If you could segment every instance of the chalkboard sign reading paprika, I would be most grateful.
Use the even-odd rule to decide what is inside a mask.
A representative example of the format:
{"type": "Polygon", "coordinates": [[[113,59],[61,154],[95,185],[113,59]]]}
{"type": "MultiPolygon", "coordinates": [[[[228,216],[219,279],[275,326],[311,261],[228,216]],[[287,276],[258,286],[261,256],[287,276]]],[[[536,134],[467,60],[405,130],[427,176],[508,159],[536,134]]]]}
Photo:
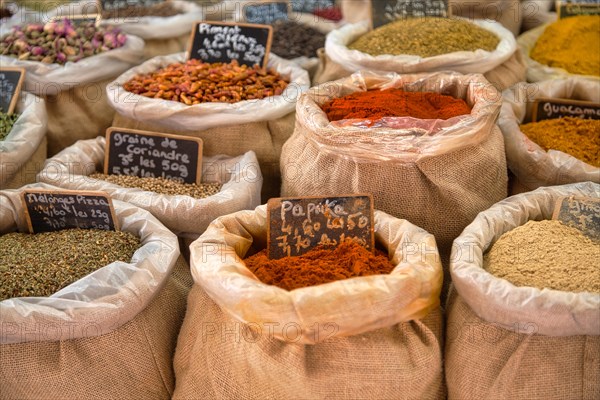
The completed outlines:
{"type": "Polygon", "coordinates": [[[579,101],[564,99],[544,98],[540,98],[535,100],[533,109],[532,122],[536,122],[549,119],[554,119],[564,117],[572,117],[586,119],[592,119],[596,120],[600,119],[600,104],[591,102],[579,101]]]}
{"type": "Polygon", "coordinates": [[[89,191],[53,190],[33,190],[25,190],[22,194],[22,201],[24,206],[26,219],[30,234],[55,231],[74,228],[87,229],[118,230],[119,228],[112,202],[106,193],[89,191]]]}
{"type": "Polygon", "coordinates": [[[183,183],[201,184],[202,157],[203,141],[199,138],[118,128],[108,128],[106,135],[106,145],[104,169],[104,173],[110,175],[126,175],[142,177],[164,178],[183,183]]]}
{"type": "Polygon", "coordinates": [[[256,64],[266,67],[272,40],[272,27],[267,25],[219,22],[199,22],[194,25],[191,35],[189,53],[189,59],[198,59],[207,63],[215,63],[219,62],[228,63],[236,59],[240,65],[254,66],[256,64]]]}
{"type": "Polygon", "coordinates": [[[575,16],[586,15],[600,15],[600,2],[597,0],[572,0],[562,1],[558,0],[556,8],[558,12],[558,18],[561,19],[575,16]]]}
{"type": "Polygon", "coordinates": [[[12,114],[16,106],[24,80],[25,74],[25,70],[22,68],[16,68],[2,67],[0,70],[0,109],[7,114],[12,114]]]}
{"type": "Polygon", "coordinates": [[[276,21],[281,20],[288,20],[288,4],[284,2],[259,2],[255,3],[251,3],[244,5],[243,12],[245,22],[256,24],[271,24],[276,21]]]}
{"type": "Polygon", "coordinates": [[[448,0],[371,0],[371,17],[373,29],[400,19],[411,18],[434,17],[449,17],[448,4],[448,0]]]}
{"type": "Polygon", "coordinates": [[[600,198],[570,196],[558,199],[556,203],[552,219],[561,221],[562,223],[580,230],[585,234],[593,239],[600,240],[600,198]]]}
{"type": "Polygon", "coordinates": [[[317,246],[336,246],[341,242],[348,239],[353,240],[362,245],[369,250],[374,250],[374,225],[372,196],[364,194],[336,197],[316,197],[274,198],[269,200],[267,206],[268,240],[268,254],[270,259],[278,259],[288,256],[298,256],[303,254],[317,246]]]}

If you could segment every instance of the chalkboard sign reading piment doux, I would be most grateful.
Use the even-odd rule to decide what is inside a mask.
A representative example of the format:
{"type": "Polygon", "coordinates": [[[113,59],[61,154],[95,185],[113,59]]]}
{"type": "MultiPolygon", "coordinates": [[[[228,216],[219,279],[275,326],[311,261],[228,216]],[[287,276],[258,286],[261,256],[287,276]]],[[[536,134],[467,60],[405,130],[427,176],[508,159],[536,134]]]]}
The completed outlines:
{"type": "Polygon", "coordinates": [[[600,240],[600,198],[570,196],[558,199],[556,203],[553,215],[553,220],[558,220],[569,226],[579,229],[585,234],[593,239],[600,240]]]}
{"type": "Polygon", "coordinates": [[[22,68],[14,68],[2,67],[0,70],[0,108],[4,113],[12,114],[16,106],[23,83],[25,75],[25,70],[22,68]]]}
{"type": "Polygon", "coordinates": [[[410,18],[435,17],[449,17],[448,4],[448,0],[371,0],[371,17],[373,29],[399,19],[410,18]]]}
{"type": "Polygon", "coordinates": [[[102,192],[59,190],[27,190],[22,193],[22,199],[24,206],[26,219],[30,233],[38,233],[56,231],[73,228],[88,229],[115,230],[119,229],[112,202],[106,193],[102,192]]]}
{"type": "Polygon", "coordinates": [[[267,209],[268,239],[268,254],[270,259],[278,259],[288,256],[299,256],[319,245],[336,247],[340,242],[349,239],[354,240],[369,250],[374,251],[374,234],[373,203],[371,195],[362,194],[336,197],[316,197],[276,198],[268,200],[267,209]]]}
{"type": "Polygon", "coordinates": [[[535,122],[550,119],[554,119],[564,117],[573,117],[585,119],[600,119],[600,104],[591,102],[579,101],[564,99],[541,98],[535,100],[533,108],[532,122],[535,122]]]}
{"type": "Polygon", "coordinates": [[[272,27],[267,25],[217,22],[197,22],[191,34],[189,53],[189,59],[198,59],[204,62],[211,63],[221,62],[226,63],[237,60],[240,65],[252,66],[256,64],[266,67],[272,39],[272,27]]]}
{"type": "Polygon", "coordinates": [[[243,10],[244,20],[249,23],[256,24],[271,24],[276,21],[281,20],[288,20],[288,4],[284,2],[259,2],[253,3],[245,4],[243,10]]]}
{"type": "Polygon", "coordinates": [[[202,153],[203,143],[202,139],[190,137],[118,128],[108,128],[106,135],[106,145],[104,171],[105,174],[138,176],[143,177],[160,177],[173,180],[182,183],[201,183],[202,153]]]}

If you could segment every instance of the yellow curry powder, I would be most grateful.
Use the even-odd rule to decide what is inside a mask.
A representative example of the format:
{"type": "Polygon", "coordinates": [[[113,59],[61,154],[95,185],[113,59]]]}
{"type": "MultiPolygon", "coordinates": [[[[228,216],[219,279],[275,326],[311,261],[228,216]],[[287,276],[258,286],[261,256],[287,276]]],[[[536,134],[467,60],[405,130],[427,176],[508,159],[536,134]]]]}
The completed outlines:
{"type": "Polygon", "coordinates": [[[530,53],[530,57],[542,64],[552,67],[564,69],[573,74],[591,75],[600,76],[600,15],[588,16],[586,15],[561,19],[549,25],[537,41],[530,53]]]}
{"type": "Polygon", "coordinates": [[[546,151],[551,149],[561,151],[570,155],[586,163],[600,168],[600,120],[581,119],[572,117],[564,117],[564,118],[545,120],[521,125],[521,131],[533,141],[542,147],[546,151]]]}

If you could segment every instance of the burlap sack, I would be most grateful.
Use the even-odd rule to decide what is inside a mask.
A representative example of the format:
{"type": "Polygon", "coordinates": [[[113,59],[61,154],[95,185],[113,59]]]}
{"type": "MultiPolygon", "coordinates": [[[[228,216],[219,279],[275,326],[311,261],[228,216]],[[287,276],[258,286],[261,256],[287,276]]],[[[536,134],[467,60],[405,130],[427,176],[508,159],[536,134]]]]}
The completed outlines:
{"type": "Polygon", "coordinates": [[[512,197],[501,202],[479,215],[455,242],[450,269],[454,286],[448,302],[445,355],[445,371],[450,399],[596,399],[600,397],[600,294],[587,292],[573,293],[528,287],[516,287],[504,279],[497,278],[483,270],[483,253],[504,233],[524,224],[529,220],[551,219],[556,199],[562,196],[575,195],[600,197],[600,185],[588,183],[543,188],[512,197]]]}
{"type": "Polygon", "coordinates": [[[588,181],[600,183],[600,169],[581,161],[574,157],[560,151],[554,150],[546,151],[527,137],[520,129],[520,124],[531,122],[534,100],[545,97],[600,102],[600,81],[596,81],[572,78],[562,78],[530,84],[521,83],[503,92],[503,103],[498,124],[504,136],[508,166],[518,179],[519,183],[527,189],[532,190],[542,186],[549,186],[588,181]]]}
{"type": "Polygon", "coordinates": [[[105,137],[78,142],[47,161],[42,172],[38,176],[38,181],[73,190],[100,190],[109,193],[112,198],[127,202],[149,211],[169,229],[181,237],[196,239],[215,218],[241,210],[254,208],[260,204],[260,193],[262,182],[262,177],[256,156],[252,151],[237,157],[222,156],[204,157],[202,163],[202,178],[204,182],[218,182],[224,185],[218,194],[202,199],[197,199],[187,196],[168,196],[133,188],[126,188],[105,181],[89,178],[88,175],[97,171],[103,171],[105,158],[105,137]]]}
{"type": "Polygon", "coordinates": [[[46,159],[47,143],[46,132],[47,115],[44,100],[28,93],[23,92],[17,104],[15,112],[20,114],[11,131],[5,139],[0,142],[0,190],[18,188],[26,184],[35,182],[35,176],[41,170],[46,159]]]}
{"type": "Polygon", "coordinates": [[[494,126],[501,102],[500,94],[480,75],[466,75],[439,73],[428,75],[382,75],[358,73],[347,78],[314,88],[300,98],[297,107],[297,119],[295,132],[282,149],[282,196],[324,195],[365,192],[373,194],[376,207],[399,218],[406,219],[434,234],[442,257],[448,257],[453,241],[477,214],[507,195],[507,174],[503,140],[500,130],[494,126]],[[397,118],[400,126],[404,120],[406,129],[341,127],[329,122],[320,105],[332,98],[341,97],[353,92],[381,88],[395,87],[413,91],[436,91],[465,99],[473,109],[471,114],[443,122],[443,128],[424,129],[429,125],[433,127],[441,121],[397,118]],[[426,126],[417,129],[417,124],[426,126]]]}
{"type": "Polygon", "coordinates": [[[80,139],[90,139],[102,134],[109,127],[115,112],[109,104],[106,93],[106,87],[118,75],[140,61],[143,51],[143,40],[134,36],[128,35],[126,44],[120,48],[86,58],[76,63],[68,63],[63,66],[56,64],[46,64],[39,62],[19,60],[15,58],[0,55],[0,63],[4,66],[26,68],[24,90],[37,95],[45,100],[48,117],[48,155],[51,156],[80,139]]]}
{"type": "Polygon", "coordinates": [[[279,157],[283,144],[292,134],[295,117],[294,109],[297,98],[304,91],[308,89],[310,83],[308,73],[293,63],[279,58],[273,55],[269,56],[269,67],[276,70],[291,82],[282,95],[254,101],[243,101],[231,104],[225,103],[207,103],[190,106],[177,102],[149,98],[133,94],[123,89],[123,84],[139,73],[147,73],[172,63],[185,61],[186,57],[185,53],[154,58],[120,76],[108,89],[109,102],[118,111],[112,126],[170,133],[203,138],[205,155],[224,154],[235,156],[251,151],[256,153],[264,180],[262,195],[263,202],[269,198],[278,196],[280,184],[279,157]]]}
{"type": "Polygon", "coordinates": [[[525,65],[521,55],[518,51],[514,36],[505,28],[498,23],[484,20],[470,20],[474,24],[494,32],[501,40],[496,49],[491,52],[480,50],[473,52],[457,52],[431,57],[422,58],[418,56],[408,55],[400,55],[396,56],[388,55],[373,56],[356,50],[351,50],[346,47],[356,39],[369,31],[369,23],[365,21],[359,23],[346,25],[339,29],[333,31],[327,36],[325,50],[319,53],[320,64],[313,80],[314,84],[319,84],[348,76],[352,73],[361,70],[368,70],[374,72],[418,73],[442,71],[453,71],[461,73],[482,73],[499,91],[525,80],[525,65]]]}
{"type": "Polygon", "coordinates": [[[175,354],[176,387],[173,399],[220,398],[333,398],[365,398],[444,399],[444,384],[441,375],[442,362],[440,352],[441,340],[439,298],[442,276],[441,268],[433,236],[406,221],[399,220],[379,211],[375,212],[376,241],[385,248],[396,267],[391,274],[356,278],[289,291],[261,283],[245,266],[241,258],[266,246],[266,206],[260,206],[254,211],[243,211],[217,219],[191,247],[191,265],[195,284],[188,300],[188,309],[175,354]]]}
{"type": "MultiPolygon", "coordinates": [[[[0,340],[0,399],[137,399],[142,398],[169,399],[173,391],[174,381],[172,358],[178,333],[185,311],[185,300],[191,284],[188,264],[180,257],[176,237],[148,212],[123,202],[114,201],[117,215],[123,229],[141,236],[143,245],[135,254],[132,263],[115,262],[106,266],[49,297],[14,298],[0,302],[0,318],[2,329],[0,340]]],[[[26,229],[18,191],[0,191],[0,233],[26,229]]],[[[27,187],[54,188],[49,185],[38,184],[27,187]]]]}
{"type": "MultiPolygon", "coordinates": [[[[573,77],[587,79],[597,82],[600,81],[600,76],[582,75],[572,74],[561,68],[555,68],[544,65],[532,59],[529,55],[533,49],[537,41],[551,22],[534,28],[520,35],[517,39],[518,45],[523,55],[527,69],[527,82],[537,82],[561,78],[573,77]]],[[[590,49],[590,51],[596,51],[591,49],[590,49]]]]}

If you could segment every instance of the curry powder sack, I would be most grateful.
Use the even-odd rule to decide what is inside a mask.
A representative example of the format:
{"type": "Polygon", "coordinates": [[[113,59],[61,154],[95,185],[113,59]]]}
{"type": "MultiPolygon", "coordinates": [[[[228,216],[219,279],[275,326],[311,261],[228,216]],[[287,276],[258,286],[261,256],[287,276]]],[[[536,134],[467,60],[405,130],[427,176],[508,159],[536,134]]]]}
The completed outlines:
{"type": "Polygon", "coordinates": [[[551,220],[556,200],[564,196],[600,197],[600,185],[588,182],[568,185],[540,188],[534,191],[517,195],[498,203],[478,216],[456,240],[450,266],[453,285],[446,310],[447,316],[445,354],[445,369],[449,399],[513,399],[517,398],[538,399],[558,398],[581,399],[596,399],[600,397],[600,334],[600,294],[589,292],[572,292],[515,285],[484,270],[484,253],[505,233],[532,221],[551,220]]]}
{"type": "MultiPolygon", "coordinates": [[[[587,101],[600,103],[600,81],[585,80],[571,77],[540,82],[533,84],[521,83],[503,92],[503,103],[498,124],[504,136],[508,166],[517,179],[516,184],[526,190],[532,190],[542,186],[549,186],[590,181],[600,184],[600,168],[589,164],[561,151],[553,149],[545,150],[526,136],[522,131],[521,124],[531,122],[532,117],[534,100],[541,98],[556,98],[587,101]]],[[[573,141],[575,146],[580,145],[580,141],[573,141]]]]}
{"type": "Polygon", "coordinates": [[[109,88],[109,100],[117,112],[113,123],[114,127],[129,128],[199,137],[204,141],[204,151],[208,154],[226,154],[232,156],[242,155],[249,151],[254,151],[258,159],[263,178],[262,200],[278,196],[281,181],[279,169],[279,157],[283,143],[292,135],[295,118],[295,106],[298,95],[309,88],[310,82],[307,72],[291,62],[271,55],[267,67],[274,70],[290,82],[281,95],[272,96],[257,100],[245,100],[234,103],[209,102],[192,105],[167,100],[144,97],[125,90],[123,85],[139,74],[146,74],[175,63],[182,63],[186,61],[186,53],[179,53],[168,56],[156,57],[124,73],[109,88]]]}
{"type": "Polygon", "coordinates": [[[194,284],[188,300],[188,308],[177,346],[174,362],[177,382],[173,399],[210,398],[368,398],[443,399],[445,395],[442,371],[439,295],[442,282],[442,272],[433,236],[406,221],[375,210],[375,239],[395,267],[390,274],[357,277],[289,291],[260,282],[241,259],[265,248],[267,239],[266,205],[255,210],[238,212],[215,220],[201,237],[191,245],[191,266],[194,284]]]}
{"type": "MultiPolygon", "coordinates": [[[[526,69],[522,56],[518,51],[516,42],[512,33],[498,23],[485,20],[470,20],[459,18],[454,18],[447,21],[465,21],[471,23],[474,29],[482,28],[494,34],[499,40],[497,47],[491,51],[480,49],[473,51],[452,51],[445,54],[425,57],[407,54],[397,55],[385,54],[374,56],[348,47],[356,40],[369,32],[369,23],[365,21],[346,25],[329,33],[327,37],[324,51],[319,51],[320,65],[313,80],[313,84],[320,84],[346,77],[357,71],[364,70],[381,73],[394,72],[401,74],[421,73],[443,71],[453,71],[465,74],[470,73],[482,73],[497,89],[502,90],[524,80],[526,69]]],[[[435,25],[435,21],[420,18],[420,23],[435,25]]]]}
{"type": "Polygon", "coordinates": [[[0,189],[16,189],[26,184],[35,182],[37,173],[41,170],[46,159],[47,148],[46,127],[48,117],[43,99],[23,91],[14,112],[20,115],[6,137],[0,140],[0,189]]]}
{"type": "Polygon", "coordinates": [[[237,157],[231,157],[223,155],[204,156],[202,160],[202,181],[218,183],[222,185],[218,193],[202,198],[195,198],[185,195],[167,195],[137,188],[130,188],[87,176],[95,172],[103,172],[105,159],[105,137],[99,137],[95,139],[79,141],[46,162],[44,169],[38,176],[39,181],[67,189],[78,190],[97,190],[109,193],[112,198],[127,202],[149,211],[174,233],[183,238],[196,239],[215,218],[241,210],[254,208],[260,204],[260,196],[262,177],[256,156],[252,151],[237,157]]]}
{"type": "MultiPolygon", "coordinates": [[[[2,332],[0,339],[0,380],[2,384],[0,399],[108,399],[137,399],[141,398],[170,399],[174,386],[172,360],[177,337],[185,311],[187,294],[192,283],[188,265],[180,256],[177,238],[147,211],[117,200],[112,200],[122,230],[140,237],[142,245],[135,253],[131,262],[113,262],[48,297],[19,297],[0,301],[2,332]]],[[[27,231],[19,190],[0,191],[0,233],[27,231]]],[[[51,185],[34,184],[23,188],[59,189],[51,185]]]]}
{"type": "Polygon", "coordinates": [[[283,196],[333,195],[341,193],[373,193],[375,208],[416,224],[434,235],[444,262],[448,258],[453,241],[478,213],[507,196],[507,172],[502,134],[494,124],[500,109],[501,95],[479,74],[466,75],[443,73],[410,75],[357,73],[349,77],[313,88],[301,96],[297,106],[297,118],[295,132],[283,147],[281,158],[283,196]],[[327,101],[360,91],[375,90],[382,88],[398,88],[413,92],[438,92],[463,100],[472,108],[470,114],[447,120],[398,118],[395,127],[358,126],[330,122],[321,107],[327,101]]]}

